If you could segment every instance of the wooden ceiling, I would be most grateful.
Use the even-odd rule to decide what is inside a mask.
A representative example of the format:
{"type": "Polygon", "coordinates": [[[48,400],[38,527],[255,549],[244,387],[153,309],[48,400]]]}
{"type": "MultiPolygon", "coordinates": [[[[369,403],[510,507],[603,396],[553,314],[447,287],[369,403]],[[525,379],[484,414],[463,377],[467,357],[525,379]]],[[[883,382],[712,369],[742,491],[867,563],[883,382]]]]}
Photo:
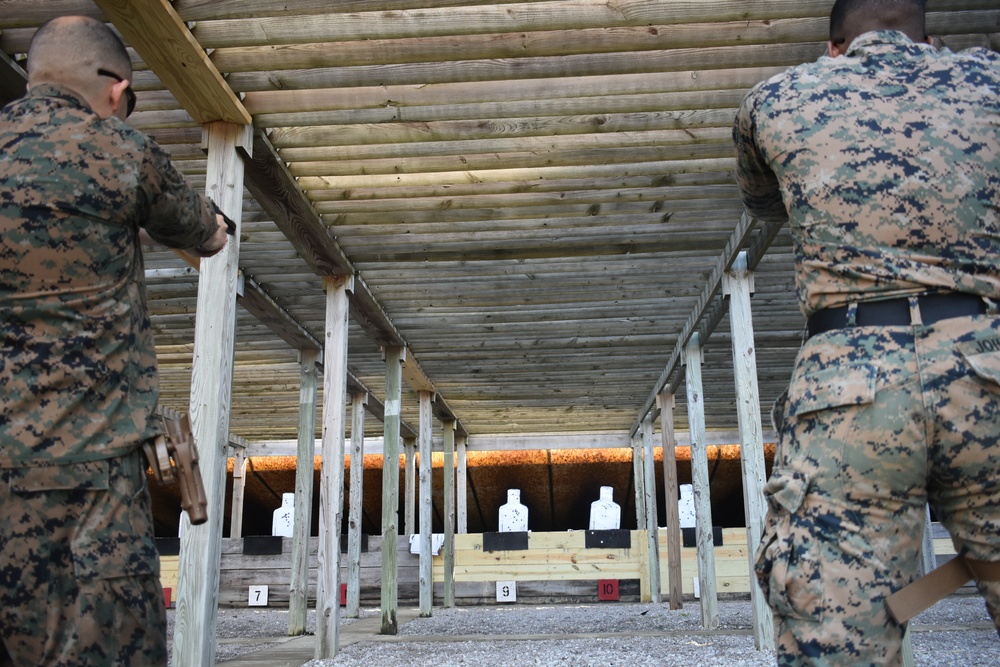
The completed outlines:
{"type": "MultiPolygon", "coordinates": [[[[788,378],[804,323],[795,301],[788,229],[767,229],[743,217],[733,178],[731,122],[748,87],[788,66],[815,59],[824,49],[829,0],[573,0],[495,4],[471,0],[70,0],[0,0],[1,90],[20,90],[19,67],[36,26],[55,15],[84,14],[112,22],[133,50],[138,106],[129,123],[157,138],[193,183],[203,186],[206,163],[200,124],[214,120],[253,121],[254,159],[248,160],[239,263],[245,280],[237,330],[231,431],[253,442],[296,438],[299,403],[298,353],[324,341],[324,275],[355,275],[349,350],[350,385],[384,399],[383,345],[406,345],[409,362],[402,411],[406,424],[418,424],[417,388],[435,391],[438,412],[455,416],[469,437],[604,434],[620,436],[634,430],[664,385],[676,390],[676,428],[687,429],[680,350],[695,331],[705,340],[704,393],[708,429],[727,433],[737,429],[729,328],[717,280],[742,247],[755,267],[754,326],[763,417],[788,378]]],[[[187,410],[198,276],[171,252],[147,249],[148,286],[161,366],[164,405],[187,410]]],[[[1000,47],[1000,4],[995,0],[929,0],[929,28],[951,48],[1000,47]]],[[[382,432],[376,419],[368,419],[370,435],[382,432]]]]}

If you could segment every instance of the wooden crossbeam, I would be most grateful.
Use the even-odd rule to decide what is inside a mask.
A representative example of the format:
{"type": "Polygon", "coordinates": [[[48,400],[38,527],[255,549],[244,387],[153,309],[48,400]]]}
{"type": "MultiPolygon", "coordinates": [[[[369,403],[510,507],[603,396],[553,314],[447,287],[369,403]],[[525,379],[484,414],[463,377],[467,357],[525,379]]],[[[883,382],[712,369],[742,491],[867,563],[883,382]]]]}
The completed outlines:
{"type": "Polygon", "coordinates": [[[252,125],[253,119],[176,12],[168,0],[96,0],[95,4],[100,8],[188,112],[201,124],[220,120],[240,125],[252,125]]]}

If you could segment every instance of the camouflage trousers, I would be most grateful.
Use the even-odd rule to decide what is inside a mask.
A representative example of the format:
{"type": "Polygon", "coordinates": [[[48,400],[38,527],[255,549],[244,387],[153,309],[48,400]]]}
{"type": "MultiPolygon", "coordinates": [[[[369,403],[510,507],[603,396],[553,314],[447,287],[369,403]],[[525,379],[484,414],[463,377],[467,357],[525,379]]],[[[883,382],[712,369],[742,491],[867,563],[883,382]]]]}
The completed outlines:
{"type": "MultiPolygon", "coordinates": [[[[905,629],[888,614],[884,599],[916,578],[928,501],[951,535],[958,551],[987,562],[1000,559],[1000,316],[982,315],[942,320],[927,328],[923,325],[843,328],[815,335],[805,343],[797,358],[780,429],[775,465],[765,489],[769,510],[756,564],[756,575],[774,613],[778,665],[901,665],[901,642],[905,629]]],[[[978,583],[990,613],[1000,629],[1000,583],[978,583]]]]}
{"type": "Polygon", "coordinates": [[[120,458],[53,467],[0,470],[0,664],[21,667],[80,667],[121,665],[166,666],[166,620],[144,463],[139,451],[120,458]]]}

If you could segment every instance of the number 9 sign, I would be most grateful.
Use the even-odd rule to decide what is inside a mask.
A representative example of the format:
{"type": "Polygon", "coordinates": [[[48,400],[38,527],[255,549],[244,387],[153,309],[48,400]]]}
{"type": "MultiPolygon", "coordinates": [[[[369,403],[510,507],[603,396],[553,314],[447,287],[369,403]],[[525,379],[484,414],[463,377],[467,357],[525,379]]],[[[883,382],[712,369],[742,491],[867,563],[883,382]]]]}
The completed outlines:
{"type": "Polygon", "coordinates": [[[496,584],[496,600],[499,602],[516,602],[516,581],[498,581],[496,584]]]}

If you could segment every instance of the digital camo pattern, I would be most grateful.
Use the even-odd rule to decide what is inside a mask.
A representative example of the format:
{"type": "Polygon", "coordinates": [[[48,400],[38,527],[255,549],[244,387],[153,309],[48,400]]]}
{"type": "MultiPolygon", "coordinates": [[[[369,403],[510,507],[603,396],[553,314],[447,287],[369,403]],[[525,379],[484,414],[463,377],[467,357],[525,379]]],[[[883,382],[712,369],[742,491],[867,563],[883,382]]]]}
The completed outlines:
{"type": "Polygon", "coordinates": [[[797,263],[797,284],[800,306],[805,314],[859,299],[886,298],[941,288],[1000,298],[1000,86],[1000,53],[975,48],[958,54],[913,42],[897,31],[875,31],[856,38],[843,58],[822,57],[816,62],[796,67],[756,86],[740,107],[734,131],[737,153],[737,177],[748,212],[766,220],[790,219],[797,263]]]}
{"type": "Polygon", "coordinates": [[[116,119],[102,120],[68,89],[47,85],[38,87],[0,111],[0,468],[86,461],[120,455],[155,433],[148,421],[158,396],[155,351],[145,303],[144,270],[138,236],[140,225],[157,241],[173,247],[194,247],[206,241],[217,227],[210,207],[170,164],[167,154],[148,138],[116,119]]]}
{"type": "MultiPolygon", "coordinates": [[[[780,665],[901,665],[902,629],[888,614],[883,600],[916,577],[928,499],[960,551],[977,560],[1000,561],[1000,370],[1000,317],[986,315],[943,320],[930,327],[859,327],[828,331],[809,339],[798,355],[783,418],[774,469],[765,489],[770,511],[757,555],[757,576],[775,614],[778,661],[780,665]]],[[[1000,629],[1000,581],[981,586],[991,615],[1000,629]]]]}
{"type": "MultiPolygon", "coordinates": [[[[903,629],[887,613],[883,600],[916,577],[927,501],[969,558],[1000,560],[1000,322],[995,314],[942,320],[933,325],[844,328],[813,336],[801,349],[780,414],[774,416],[780,435],[774,470],[765,490],[770,510],[757,556],[757,575],[774,614],[779,665],[900,665],[903,629]]],[[[739,187],[749,213],[768,220],[789,219],[795,247],[800,306],[806,315],[828,307],[937,290],[963,291],[994,299],[1000,294],[1000,55],[980,49],[956,54],[912,42],[899,32],[879,31],[857,37],[845,56],[796,67],[755,87],[741,105],[734,129],[739,187]]],[[[981,587],[994,620],[1000,611],[1000,583],[981,587]]]]}
{"type": "Polygon", "coordinates": [[[125,457],[70,465],[0,470],[0,617],[0,664],[12,664],[16,667],[107,667],[127,665],[166,666],[166,621],[144,464],[137,449],[125,457]]]}

